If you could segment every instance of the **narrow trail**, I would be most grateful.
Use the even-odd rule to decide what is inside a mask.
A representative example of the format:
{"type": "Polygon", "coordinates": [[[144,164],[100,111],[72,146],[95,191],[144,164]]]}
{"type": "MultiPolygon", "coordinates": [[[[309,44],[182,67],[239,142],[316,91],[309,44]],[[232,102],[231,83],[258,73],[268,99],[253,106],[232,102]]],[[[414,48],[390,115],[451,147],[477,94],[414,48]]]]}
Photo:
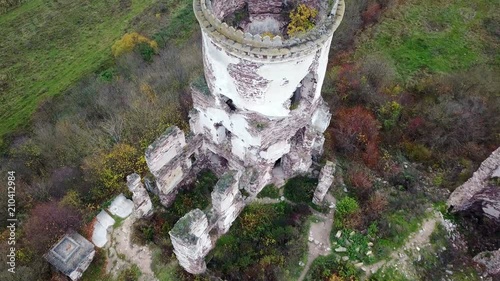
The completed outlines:
{"type": "MultiPolygon", "coordinates": [[[[298,281],[303,281],[306,275],[309,270],[311,265],[316,258],[321,255],[325,256],[331,254],[330,233],[333,225],[334,215],[334,210],[330,209],[329,213],[325,216],[322,214],[314,212],[316,216],[322,217],[324,221],[320,221],[315,223],[311,223],[308,240],[308,254],[307,261],[301,274],[298,281]]],[[[333,202],[332,198],[330,194],[326,194],[325,201],[333,202]]]]}
{"type": "Polygon", "coordinates": [[[136,217],[130,216],[124,220],[121,225],[112,230],[110,244],[107,248],[108,260],[106,268],[107,272],[112,274],[115,278],[121,271],[135,264],[142,273],[138,281],[158,281],[155,276],[151,268],[152,260],[152,254],[150,250],[147,246],[140,246],[132,243],[131,241],[132,227],[136,217]]]}
{"type": "Polygon", "coordinates": [[[392,252],[389,260],[383,260],[371,265],[366,266],[362,266],[366,273],[365,279],[367,279],[374,273],[382,267],[386,265],[388,266],[393,265],[397,266],[401,273],[403,273],[407,278],[412,279],[416,274],[410,257],[407,253],[407,251],[418,253],[419,251],[430,243],[430,237],[436,227],[436,223],[439,223],[442,219],[441,215],[437,212],[434,212],[432,216],[423,221],[420,231],[411,234],[406,243],[401,247],[392,252]]]}

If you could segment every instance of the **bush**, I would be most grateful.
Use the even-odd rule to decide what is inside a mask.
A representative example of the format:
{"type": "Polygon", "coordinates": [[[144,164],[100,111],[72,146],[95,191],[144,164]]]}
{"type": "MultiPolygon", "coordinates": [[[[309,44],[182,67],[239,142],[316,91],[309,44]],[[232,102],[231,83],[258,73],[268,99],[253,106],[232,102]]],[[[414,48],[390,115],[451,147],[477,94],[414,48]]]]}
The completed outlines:
{"type": "Polygon", "coordinates": [[[353,157],[358,156],[362,156],[364,161],[367,166],[372,167],[378,163],[379,155],[378,147],[379,141],[379,124],[371,112],[363,107],[357,106],[352,108],[342,108],[336,112],[333,125],[333,135],[336,148],[342,152],[349,154],[353,157]]]}
{"type": "Polygon", "coordinates": [[[141,50],[140,44],[144,44],[148,45],[150,49],[155,53],[158,51],[158,44],[153,40],[151,40],[144,36],[137,33],[137,32],[128,33],[124,34],[122,38],[115,42],[112,47],[112,53],[115,58],[125,53],[131,52],[138,45],[141,50]]]}
{"type": "Polygon", "coordinates": [[[352,170],[351,170],[348,176],[350,184],[354,187],[354,191],[357,195],[358,199],[365,200],[369,197],[372,192],[372,183],[368,175],[365,171],[359,170],[360,171],[352,170]]]}
{"type": "Polygon", "coordinates": [[[284,194],[286,198],[293,202],[298,203],[304,203],[308,204],[312,202],[312,200],[317,183],[317,179],[313,179],[306,177],[294,177],[296,178],[289,179],[284,186],[284,194]]]}
{"type": "Polygon", "coordinates": [[[297,8],[290,12],[289,16],[291,20],[287,27],[287,34],[290,36],[294,36],[300,33],[304,33],[313,28],[315,24],[314,22],[318,12],[316,9],[309,7],[304,4],[299,4],[297,8]]]}
{"type": "Polygon", "coordinates": [[[272,184],[268,185],[267,184],[257,196],[259,198],[263,198],[267,197],[272,198],[279,198],[279,189],[277,188],[272,184]]]}
{"type": "Polygon", "coordinates": [[[94,200],[102,200],[108,198],[114,194],[120,192],[125,191],[125,186],[126,176],[135,172],[140,174],[147,170],[144,156],[135,148],[127,144],[119,143],[114,146],[109,152],[101,152],[100,154],[94,155],[88,158],[84,159],[84,170],[86,171],[87,177],[93,181],[98,183],[100,185],[91,189],[91,194],[94,200]]]}
{"type": "Polygon", "coordinates": [[[337,203],[336,210],[337,218],[342,219],[349,215],[353,214],[359,210],[359,206],[357,201],[354,198],[347,196],[343,198],[337,203]]]}
{"type": "Polygon", "coordinates": [[[57,202],[48,202],[46,203],[40,203],[33,208],[28,219],[23,226],[23,230],[26,235],[26,241],[31,249],[32,249],[39,255],[43,254],[56,242],[70,229],[78,230],[81,225],[81,216],[77,211],[69,207],[63,206],[57,202]]]}
{"type": "Polygon", "coordinates": [[[320,256],[314,260],[306,276],[305,280],[310,281],[324,280],[328,280],[333,274],[337,275],[348,280],[357,280],[357,277],[359,274],[358,270],[351,264],[349,263],[342,264],[339,260],[339,256],[332,254],[327,256],[320,256]]]}

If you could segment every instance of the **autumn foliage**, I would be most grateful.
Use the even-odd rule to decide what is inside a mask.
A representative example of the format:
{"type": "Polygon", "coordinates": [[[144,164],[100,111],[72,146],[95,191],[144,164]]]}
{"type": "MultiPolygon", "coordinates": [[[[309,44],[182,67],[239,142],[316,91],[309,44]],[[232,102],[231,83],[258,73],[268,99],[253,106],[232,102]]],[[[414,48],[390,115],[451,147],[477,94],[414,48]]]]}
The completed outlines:
{"type": "Polygon", "coordinates": [[[337,111],[334,118],[333,131],[334,144],[337,150],[345,153],[353,157],[360,156],[365,164],[370,167],[374,167],[378,163],[379,155],[379,130],[380,124],[369,110],[360,106],[349,108],[342,108],[337,111]]]}
{"type": "Polygon", "coordinates": [[[127,33],[120,39],[115,42],[112,47],[112,53],[115,58],[125,53],[131,52],[134,48],[142,43],[149,45],[154,51],[158,51],[158,46],[157,42],[137,33],[136,31],[131,33],[127,33]]]}
{"type": "Polygon", "coordinates": [[[287,28],[287,34],[290,36],[294,36],[300,33],[303,33],[313,28],[315,24],[314,21],[318,13],[316,9],[309,7],[301,3],[300,5],[290,13],[290,22],[287,28]]]}
{"type": "Polygon", "coordinates": [[[61,205],[57,202],[48,202],[44,203],[41,203],[35,206],[28,219],[25,223],[23,229],[26,235],[26,240],[29,244],[30,248],[39,254],[43,254],[70,229],[78,230],[81,225],[81,218],[79,213],[75,209],[61,205]]]}

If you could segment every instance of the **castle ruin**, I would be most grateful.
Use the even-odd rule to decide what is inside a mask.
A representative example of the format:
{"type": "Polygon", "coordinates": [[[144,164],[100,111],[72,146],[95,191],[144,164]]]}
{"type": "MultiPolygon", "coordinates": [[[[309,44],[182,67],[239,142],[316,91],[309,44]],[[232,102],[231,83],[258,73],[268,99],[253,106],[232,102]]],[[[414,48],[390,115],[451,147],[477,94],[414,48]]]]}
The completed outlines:
{"type": "MultiPolygon", "coordinates": [[[[204,272],[206,268],[204,258],[213,247],[217,238],[226,233],[245,205],[252,201],[265,185],[272,183],[280,185],[287,179],[308,172],[313,161],[321,155],[324,141],[323,133],[329,125],[331,115],[328,107],[321,97],[321,87],[324,79],[332,37],[344,14],[344,0],[306,0],[298,1],[276,0],[193,0],[194,11],[201,28],[205,77],[192,83],[193,109],[190,113],[190,132],[187,136],[178,127],[171,127],[146,150],[146,161],[155,181],[146,181],[146,186],[159,196],[163,205],[168,206],[174,201],[178,187],[194,178],[201,169],[210,167],[220,178],[212,193],[212,204],[209,210],[192,210],[177,222],[170,234],[175,253],[181,266],[190,273],[197,274],[204,272]],[[301,3],[318,11],[314,28],[300,35],[289,37],[285,33],[287,23],[284,19],[289,7],[301,3]],[[247,15],[234,27],[226,23],[234,14],[243,12],[247,15]]],[[[321,201],[328,188],[329,184],[319,192],[317,202],[321,201]]]]}

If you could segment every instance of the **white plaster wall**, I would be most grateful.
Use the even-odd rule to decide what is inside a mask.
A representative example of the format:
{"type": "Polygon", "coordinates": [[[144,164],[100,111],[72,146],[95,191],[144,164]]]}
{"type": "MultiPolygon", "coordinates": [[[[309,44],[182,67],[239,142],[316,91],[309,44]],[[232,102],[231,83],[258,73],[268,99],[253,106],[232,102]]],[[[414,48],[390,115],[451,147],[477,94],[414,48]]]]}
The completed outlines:
{"type": "Polygon", "coordinates": [[[284,140],[271,145],[266,151],[262,151],[259,153],[261,157],[267,160],[269,160],[269,162],[274,162],[279,159],[282,155],[287,154],[290,150],[290,144],[285,140],[284,140]]]}
{"type": "MultiPolygon", "coordinates": [[[[306,56],[298,58],[290,58],[286,61],[270,62],[257,59],[250,61],[257,63],[265,63],[256,70],[257,74],[269,81],[266,88],[259,89],[261,98],[245,98],[239,95],[234,80],[229,73],[228,66],[231,64],[236,64],[240,63],[242,59],[228,53],[214,42],[203,32],[203,42],[205,62],[209,63],[213,72],[212,76],[207,75],[207,79],[214,79],[210,84],[214,85],[213,93],[217,95],[221,94],[233,100],[236,107],[257,112],[267,116],[283,117],[289,115],[289,110],[283,106],[293,93],[300,82],[307,74],[316,54],[313,52],[306,56]]],[[[328,60],[328,54],[331,36],[321,51],[318,73],[318,83],[322,83],[324,78],[324,73],[328,60]]],[[[315,96],[319,96],[321,89],[317,89],[315,96]]]]}
{"type": "Polygon", "coordinates": [[[169,194],[182,179],[183,177],[183,173],[182,168],[179,166],[174,169],[166,174],[165,176],[161,178],[161,184],[160,189],[163,194],[169,194]]]}
{"type": "Polygon", "coordinates": [[[331,43],[333,37],[333,33],[325,43],[321,50],[317,72],[318,77],[317,78],[317,83],[318,87],[316,88],[316,92],[314,97],[314,101],[315,100],[321,96],[321,91],[325,76],[327,67],[329,54],[331,43]]]}

